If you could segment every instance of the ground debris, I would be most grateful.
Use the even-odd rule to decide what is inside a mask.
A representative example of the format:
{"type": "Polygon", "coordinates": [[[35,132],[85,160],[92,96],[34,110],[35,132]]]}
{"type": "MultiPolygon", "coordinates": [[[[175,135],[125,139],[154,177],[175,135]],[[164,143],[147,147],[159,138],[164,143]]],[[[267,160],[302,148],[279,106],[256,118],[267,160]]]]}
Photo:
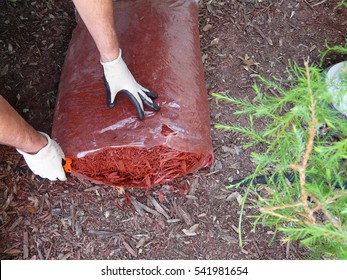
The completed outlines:
{"type": "Polygon", "coordinates": [[[124,240],[123,239],[123,244],[125,248],[132,256],[136,258],[137,256],[137,252],[124,240]]]}
{"type": "Polygon", "coordinates": [[[177,205],[177,210],[179,215],[182,219],[187,225],[192,225],[193,223],[193,221],[190,214],[189,214],[187,210],[186,210],[182,207],[179,205],[177,205]]]}
{"type": "Polygon", "coordinates": [[[116,233],[112,231],[106,230],[100,230],[90,229],[89,228],[88,233],[92,235],[99,236],[107,237],[112,236],[120,233],[116,233]]]}
{"type": "Polygon", "coordinates": [[[143,217],[145,214],[144,210],[143,209],[140,205],[138,201],[133,197],[130,198],[132,204],[139,215],[143,217]]]}
{"type": "Polygon", "coordinates": [[[25,231],[23,237],[23,259],[28,259],[29,255],[29,248],[28,237],[28,233],[29,232],[25,231]]]}
{"type": "Polygon", "coordinates": [[[197,235],[196,230],[198,229],[199,225],[200,224],[195,224],[188,229],[182,229],[183,233],[188,236],[195,236],[197,235]]]}
{"type": "Polygon", "coordinates": [[[149,195],[148,197],[153,206],[155,207],[156,211],[163,215],[166,219],[167,219],[171,218],[169,216],[163,208],[153,197],[149,195]]]}

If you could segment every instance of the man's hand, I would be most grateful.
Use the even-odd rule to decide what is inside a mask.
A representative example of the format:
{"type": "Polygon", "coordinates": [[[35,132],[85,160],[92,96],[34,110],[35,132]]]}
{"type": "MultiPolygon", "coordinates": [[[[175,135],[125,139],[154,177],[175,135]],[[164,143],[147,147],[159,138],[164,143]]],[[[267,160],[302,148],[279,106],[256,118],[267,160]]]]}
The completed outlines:
{"type": "Polygon", "coordinates": [[[34,174],[38,175],[43,178],[47,178],[52,181],[54,181],[58,179],[62,181],[66,181],[66,176],[62,164],[62,159],[65,159],[65,156],[60,146],[45,133],[39,132],[47,138],[48,144],[44,147],[36,154],[30,154],[23,151],[17,149],[18,152],[23,155],[26,162],[28,166],[34,174]]]}
{"type": "Polygon", "coordinates": [[[139,118],[141,121],[144,117],[144,109],[143,104],[149,107],[154,111],[159,111],[160,107],[155,103],[151,100],[156,98],[157,94],[148,90],[137,83],[127,66],[123,60],[121,54],[121,50],[119,50],[119,54],[118,58],[112,61],[108,62],[101,62],[104,72],[104,79],[106,88],[107,96],[107,103],[110,108],[114,106],[116,102],[116,98],[117,94],[121,93],[126,95],[130,100],[135,107],[139,118]]]}

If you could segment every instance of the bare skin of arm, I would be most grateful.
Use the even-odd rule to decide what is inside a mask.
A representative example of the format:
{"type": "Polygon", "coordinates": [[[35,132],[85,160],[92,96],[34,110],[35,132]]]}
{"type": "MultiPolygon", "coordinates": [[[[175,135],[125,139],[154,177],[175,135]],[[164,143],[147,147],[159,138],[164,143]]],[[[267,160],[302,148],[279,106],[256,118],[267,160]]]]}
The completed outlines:
{"type": "Polygon", "coordinates": [[[115,28],[113,13],[113,4],[112,0],[73,0],[74,4],[76,8],[87,28],[93,38],[100,53],[102,63],[103,62],[108,62],[116,59],[119,55],[119,45],[115,28]]]}
{"type": "Polygon", "coordinates": [[[47,139],[37,131],[22,118],[0,94],[0,144],[11,146],[31,154],[35,154],[47,145],[47,139]]]}

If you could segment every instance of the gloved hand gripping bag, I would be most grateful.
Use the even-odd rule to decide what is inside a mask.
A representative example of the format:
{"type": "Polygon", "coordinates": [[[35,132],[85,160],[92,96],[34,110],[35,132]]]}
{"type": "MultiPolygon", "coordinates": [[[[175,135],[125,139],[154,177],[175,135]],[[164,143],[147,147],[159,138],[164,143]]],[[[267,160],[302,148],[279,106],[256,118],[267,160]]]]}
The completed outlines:
{"type": "Polygon", "coordinates": [[[125,96],[118,96],[115,108],[108,108],[106,104],[106,95],[99,53],[93,40],[82,20],[77,15],[77,23],[67,53],[61,77],[52,133],[53,138],[60,144],[66,155],[72,157],[72,175],[98,183],[127,187],[149,188],[162,183],[168,182],[207,166],[212,163],[213,157],[210,133],[209,111],[199,44],[198,19],[198,7],[196,1],[179,0],[175,1],[149,0],[136,0],[132,1],[115,1],[114,6],[116,26],[123,58],[138,83],[147,88],[158,93],[158,98],[154,101],[161,106],[160,112],[153,112],[145,107],[145,120],[139,120],[134,107],[125,96]]]}

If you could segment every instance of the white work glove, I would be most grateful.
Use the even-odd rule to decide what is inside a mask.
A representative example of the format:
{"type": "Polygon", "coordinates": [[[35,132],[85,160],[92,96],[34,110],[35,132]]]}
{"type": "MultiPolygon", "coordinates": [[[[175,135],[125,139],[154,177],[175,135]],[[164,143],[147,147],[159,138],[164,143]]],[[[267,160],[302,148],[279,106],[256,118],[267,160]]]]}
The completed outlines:
{"type": "Polygon", "coordinates": [[[60,146],[45,133],[39,132],[47,138],[48,144],[44,147],[36,154],[30,154],[23,151],[17,149],[18,152],[23,155],[26,162],[28,166],[34,174],[38,175],[43,178],[47,178],[52,181],[54,181],[58,179],[62,181],[66,181],[66,176],[63,167],[62,163],[62,159],[65,159],[65,156],[60,146]]]}
{"type": "Polygon", "coordinates": [[[125,94],[130,100],[135,107],[139,118],[141,121],[144,117],[144,110],[143,103],[154,111],[159,111],[160,107],[151,100],[157,97],[156,93],[152,92],[138,84],[129,70],[122,58],[122,53],[120,48],[118,58],[112,61],[108,62],[104,62],[100,61],[103,67],[104,76],[104,80],[106,88],[107,96],[107,103],[110,108],[114,107],[116,103],[116,96],[120,93],[125,94]]]}

